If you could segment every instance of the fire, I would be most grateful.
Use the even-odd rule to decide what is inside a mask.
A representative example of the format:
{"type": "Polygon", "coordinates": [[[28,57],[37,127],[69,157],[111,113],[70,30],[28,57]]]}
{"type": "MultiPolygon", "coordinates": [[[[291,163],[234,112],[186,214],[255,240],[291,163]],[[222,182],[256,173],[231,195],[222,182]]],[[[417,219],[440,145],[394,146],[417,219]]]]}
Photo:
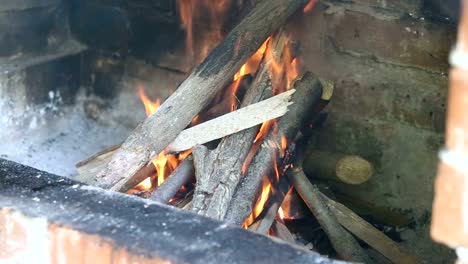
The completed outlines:
{"type": "Polygon", "coordinates": [[[140,98],[143,103],[145,108],[146,114],[148,116],[155,112],[159,108],[160,104],[160,100],[159,98],[154,102],[151,101],[147,96],[143,87],[143,86],[140,85],[138,89],[138,93],[140,98]]]}
{"type": "MultiPolygon", "coordinates": [[[[254,208],[251,215],[248,218],[244,223],[242,227],[246,228],[252,224],[255,220],[262,212],[269,196],[271,191],[272,184],[269,180],[265,180],[264,184],[262,188],[262,191],[254,208]]],[[[264,177],[265,179],[268,177],[264,177]]]]}
{"type": "MultiPolygon", "coordinates": [[[[277,94],[285,91],[291,88],[292,82],[296,79],[299,74],[299,70],[297,58],[294,57],[289,47],[291,42],[288,38],[282,54],[284,55],[279,58],[273,53],[272,41],[267,42],[268,48],[266,48],[265,59],[272,78],[272,82],[274,93],[277,94]]],[[[247,157],[243,164],[242,173],[245,174],[262,141],[273,128],[273,138],[277,137],[277,131],[276,120],[272,120],[262,124],[247,157]]],[[[263,184],[261,195],[252,213],[244,224],[244,227],[248,227],[263,210],[265,205],[266,200],[271,191],[272,183],[269,181],[263,184]]],[[[282,136],[280,142],[278,149],[272,148],[273,154],[275,179],[278,183],[281,176],[280,169],[276,161],[279,154],[283,158],[288,144],[286,137],[282,136]]],[[[281,217],[284,217],[284,213],[280,207],[279,213],[281,217]]]]}
{"type": "Polygon", "coordinates": [[[286,150],[288,145],[287,138],[284,136],[282,136],[281,139],[281,157],[284,157],[285,153],[286,150]]]}
{"type": "Polygon", "coordinates": [[[285,216],[284,218],[284,213],[282,208],[281,206],[278,210],[278,214],[281,220],[284,220],[285,216]]]}
{"type": "Polygon", "coordinates": [[[185,31],[186,35],[186,52],[189,60],[196,63],[204,59],[208,54],[224,37],[223,26],[229,16],[227,13],[232,5],[230,0],[177,0],[177,4],[182,27],[185,31]],[[196,25],[210,25],[210,30],[197,30],[196,25]],[[196,31],[198,42],[197,44],[193,36],[196,31]],[[195,50],[197,50],[198,57],[194,59],[195,50]]]}
{"type": "MultiPolygon", "coordinates": [[[[161,185],[165,180],[177,167],[191,152],[191,149],[178,155],[167,155],[162,151],[152,162],[156,170],[156,178],[154,183],[151,177],[150,177],[138,184],[135,188],[141,190],[149,190],[153,188],[161,185]]],[[[160,100],[159,98],[154,102],[148,98],[146,94],[143,86],[139,86],[138,93],[141,100],[144,105],[146,113],[148,116],[154,113],[159,108],[160,104],[160,100]]]]}
{"type": "Polygon", "coordinates": [[[303,12],[306,13],[310,12],[314,7],[317,4],[318,0],[310,0],[306,6],[304,7],[303,12]]]}
{"type": "Polygon", "coordinates": [[[259,67],[265,52],[267,48],[267,44],[271,38],[268,38],[257,51],[257,52],[252,55],[249,59],[240,69],[234,76],[233,79],[234,82],[232,86],[233,87],[230,93],[231,111],[236,110],[237,103],[236,96],[235,96],[239,88],[242,78],[246,75],[255,73],[259,67]]]}

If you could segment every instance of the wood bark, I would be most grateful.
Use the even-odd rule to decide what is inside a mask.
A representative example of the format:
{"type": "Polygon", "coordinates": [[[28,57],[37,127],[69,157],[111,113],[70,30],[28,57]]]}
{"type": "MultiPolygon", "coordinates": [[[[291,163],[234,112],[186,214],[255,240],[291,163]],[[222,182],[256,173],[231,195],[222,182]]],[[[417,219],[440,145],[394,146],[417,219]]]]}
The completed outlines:
{"type": "Polygon", "coordinates": [[[180,188],[190,180],[194,174],[193,156],[188,156],[171,174],[153,193],[150,197],[151,200],[166,204],[168,203],[170,199],[174,197],[174,196],[180,189],[180,188]]]}
{"type": "Polygon", "coordinates": [[[290,170],[287,174],[288,178],[294,187],[307,205],[318,221],[327,235],[333,247],[341,258],[348,261],[354,261],[364,263],[372,263],[372,262],[362,249],[358,243],[338,222],[336,218],[333,214],[323,202],[316,186],[312,185],[305,174],[303,172],[301,167],[290,170]]]}
{"type": "Polygon", "coordinates": [[[329,209],[336,217],[339,223],[349,231],[394,263],[422,263],[419,258],[407,251],[406,249],[399,245],[373,226],[345,206],[329,198],[317,190],[314,189],[320,196],[327,205],[329,209]]]}
{"type": "Polygon", "coordinates": [[[237,187],[228,209],[227,213],[224,219],[228,222],[239,225],[242,225],[245,220],[251,213],[264,177],[272,174],[276,160],[280,156],[279,151],[282,137],[286,138],[288,142],[292,142],[295,138],[300,128],[307,119],[307,114],[320,99],[322,92],[322,85],[316,76],[308,72],[293,83],[293,87],[297,90],[292,99],[293,104],[287,114],[279,119],[276,131],[271,131],[263,143],[254,159],[250,165],[245,175],[237,187]]]}
{"type": "Polygon", "coordinates": [[[373,176],[374,168],[370,162],[357,155],[349,155],[338,153],[319,151],[313,151],[309,152],[303,164],[304,171],[309,175],[318,178],[326,180],[332,180],[348,184],[358,185],[368,181],[373,176]]]}
{"type": "MultiPolygon", "coordinates": [[[[203,166],[204,170],[197,170],[197,182],[192,210],[196,213],[217,219],[223,219],[235,189],[241,177],[243,165],[258,131],[259,127],[257,126],[226,137],[220,143],[217,148],[211,151],[205,152],[209,157],[202,156],[195,162],[206,162],[203,166]]],[[[271,74],[267,62],[263,61],[260,66],[255,78],[243,99],[241,107],[246,107],[250,105],[266,99],[272,96],[273,92],[271,84],[271,74]]],[[[274,38],[271,47],[274,50],[271,52],[281,58],[287,38],[284,33],[280,32],[274,38]]]]}
{"type": "Polygon", "coordinates": [[[122,146],[114,155],[105,169],[98,174],[101,179],[99,186],[108,189],[117,186],[122,186],[133,178],[137,171],[150,162],[152,158],[165,149],[204,107],[208,104],[215,94],[228,84],[234,75],[244,63],[261,45],[272,33],[285,23],[286,19],[296,11],[304,6],[309,0],[264,0],[257,4],[253,10],[247,15],[191,74],[168,99],[164,102],[156,112],[150,116],[131,133],[122,146]]]}

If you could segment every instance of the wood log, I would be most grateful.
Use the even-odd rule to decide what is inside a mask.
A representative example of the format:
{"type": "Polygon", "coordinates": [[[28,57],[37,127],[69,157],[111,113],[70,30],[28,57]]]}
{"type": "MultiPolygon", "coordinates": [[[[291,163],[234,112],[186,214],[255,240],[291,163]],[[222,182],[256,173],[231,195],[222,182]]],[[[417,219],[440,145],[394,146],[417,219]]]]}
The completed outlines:
{"type": "Polygon", "coordinates": [[[190,180],[194,174],[193,158],[190,154],[171,174],[153,193],[150,197],[151,200],[166,204],[168,203],[170,199],[174,197],[174,196],[180,189],[180,188],[190,180]]]}
{"type": "Polygon", "coordinates": [[[155,113],[150,116],[131,133],[122,146],[114,155],[105,169],[98,174],[101,179],[99,186],[107,189],[111,188],[121,190],[120,186],[124,186],[126,182],[130,181],[139,170],[151,161],[151,159],[163,151],[192,120],[210,101],[214,95],[229,83],[234,75],[244,63],[261,45],[267,38],[283,24],[290,15],[307,4],[308,0],[264,0],[259,3],[253,9],[228,35],[208,56],[161,106],[155,113]]]}
{"type": "Polygon", "coordinates": [[[326,180],[332,180],[354,185],[361,184],[369,180],[374,175],[374,167],[370,162],[359,156],[355,155],[350,155],[315,150],[310,152],[309,152],[303,164],[304,171],[307,175],[326,180]]]}
{"type": "MultiPolygon", "coordinates": [[[[166,150],[168,153],[180,151],[188,149],[196,145],[208,142],[243,130],[260,124],[264,122],[281,116],[285,114],[290,103],[289,99],[294,90],[291,90],[263,101],[240,109],[198,125],[182,131],[166,150]]],[[[99,186],[105,182],[105,178],[96,176],[98,169],[102,168],[111,158],[116,149],[107,150],[93,158],[79,163],[80,167],[79,169],[80,175],[77,180],[93,185],[99,186]]],[[[126,181],[122,181],[111,189],[124,192],[133,187],[147,177],[147,172],[150,170],[151,164],[138,171],[137,175],[126,181]]]]}
{"type": "Polygon", "coordinates": [[[348,261],[354,261],[364,263],[373,263],[368,256],[367,256],[353,236],[349,233],[340,225],[335,217],[332,213],[322,201],[319,191],[316,186],[312,185],[300,167],[297,167],[287,172],[287,176],[290,181],[316,218],[329,238],[333,247],[341,258],[348,261]]]}
{"type": "Polygon", "coordinates": [[[279,153],[282,137],[285,137],[288,142],[292,142],[295,138],[300,128],[307,119],[307,114],[319,99],[322,93],[322,85],[316,76],[308,72],[296,81],[293,86],[297,91],[292,98],[293,104],[287,114],[278,121],[277,127],[277,131],[271,132],[263,143],[254,159],[250,165],[246,174],[237,187],[228,209],[225,220],[233,224],[242,225],[245,220],[251,213],[263,180],[263,176],[272,175],[277,157],[280,157],[279,153]]]}
{"type": "MultiPolygon", "coordinates": [[[[243,165],[258,131],[260,127],[253,127],[227,137],[222,140],[215,150],[205,152],[209,157],[199,155],[195,163],[203,162],[207,164],[198,164],[197,177],[197,183],[194,197],[192,210],[199,214],[216,219],[222,220],[230,203],[233,193],[241,177],[243,165]]],[[[250,105],[266,99],[272,96],[273,92],[271,84],[271,75],[267,61],[263,61],[254,80],[243,99],[241,107],[246,107],[250,105]]],[[[272,53],[280,57],[284,49],[287,38],[283,32],[279,32],[273,39],[271,47],[272,53]]]]}
{"type": "Polygon", "coordinates": [[[405,248],[399,245],[373,226],[345,206],[331,199],[322,193],[318,192],[321,198],[327,205],[330,210],[336,217],[339,223],[349,231],[394,263],[422,263],[420,259],[411,253],[405,248]]]}

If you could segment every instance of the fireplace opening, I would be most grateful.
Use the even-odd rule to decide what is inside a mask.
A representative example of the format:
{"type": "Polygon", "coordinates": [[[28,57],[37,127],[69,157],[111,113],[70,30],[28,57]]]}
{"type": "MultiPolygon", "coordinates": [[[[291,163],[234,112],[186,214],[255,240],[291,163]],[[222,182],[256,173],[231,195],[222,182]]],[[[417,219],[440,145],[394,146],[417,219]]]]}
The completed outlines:
{"type": "MultiPolygon", "coordinates": [[[[134,210],[136,206],[160,206],[150,213],[166,213],[176,221],[168,232],[187,229],[180,239],[224,244],[218,251],[194,256],[193,263],[205,261],[211,256],[229,256],[234,263],[248,261],[241,251],[225,251],[225,243],[189,235],[193,223],[184,224],[183,218],[218,229],[215,223],[245,229],[291,246],[274,256],[282,260],[296,253],[308,261],[318,253],[331,259],[365,263],[450,263],[456,260],[455,249],[465,248],[463,243],[443,235],[462,230],[456,226],[440,235],[431,221],[446,212],[436,206],[455,210],[463,207],[437,197],[433,213],[434,189],[440,150],[451,147],[445,141],[449,108],[449,54],[457,43],[457,26],[463,24],[460,1],[422,0],[403,1],[357,0],[167,0],[161,1],[43,0],[7,1],[0,8],[0,159],[0,196],[6,199],[0,203],[0,247],[0,259],[17,263],[37,254],[52,263],[57,256],[27,247],[15,247],[14,227],[40,228],[16,217],[15,212],[53,224],[45,232],[54,235],[54,243],[74,243],[55,235],[64,227],[85,242],[91,234],[110,242],[113,253],[128,250],[138,263],[165,261],[183,263],[190,259],[188,245],[166,246],[163,253],[150,246],[138,246],[150,241],[164,242],[163,231],[147,230],[149,238],[116,237],[106,223],[91,229],[88,219],[75,220],[47,215],[54,206],[82,206],[93,215],[110,214],[114,219],[123,219],[130,226],[153,220],[132,220],[117,208],[105,212],[99,204],[54,200],[58,192],[79,191],[71,197],[108,197],[105,203],[123,202],[121,209],[144,215],[148,209],[134,210]],[[40,205],[38,210],[29,210],[31,199],[40,205]],[[179,209],[168,213],[166,205],[179,209]]],[[[248,250],[255,262],[268,262],[270,258],[259,260],[269,240],[261,240],[257,250],[248,250]]],[[[242,239],[254,244],[255,238],[228,231],[221,238],[236,241],[242,239]]],[[[65,253],[65,257],[97,262],[83,249],[79,254],[65,253]]],[[[436,185],[437,195],[448,188],[446,182],[436,185]]],[[[116,230],[124,233],[132,228],[119,226],[116,230]]],[[[107,262],[118,263],[120,257],[113,256],[107,262]]],[[[92,254],[106,255],[104,247],[92,254]]],[[[158,221],[154,228],[164,226],[158,221]]]]}

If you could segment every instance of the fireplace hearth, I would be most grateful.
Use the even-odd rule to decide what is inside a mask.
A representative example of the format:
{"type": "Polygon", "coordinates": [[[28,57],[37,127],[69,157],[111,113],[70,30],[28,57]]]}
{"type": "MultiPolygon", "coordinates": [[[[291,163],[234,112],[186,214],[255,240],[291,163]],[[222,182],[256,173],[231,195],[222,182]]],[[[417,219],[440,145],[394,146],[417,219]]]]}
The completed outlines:
{"type": "MultiPolygon", "coordinates": [[[[43,264],[79,261],[93,263],[147,263],[256,262],[342,263],[331,259],[367,263],[450,263],[456,260],[454,250],[432,241],[430,231],[438,160],[451,155],[437,156],[451,127],[446,116],[450,115],[449,68],[460,61],[449,61],[449,54],[457,42],[457,26],[463,24],[460,1],[422,0],[221,0],[106,1],[102,0],[6,0],[0,7],[0,162],[0,262],[23,263],[41,258],[43,264]]],[[[453,247],[454,240],[433,232],[434,238],[453,247]]],[[[449,183],[438,182],[436,193],[449,193],[449,183]]],[[[445,164],[438,170],[448,174],[449,168],[445,164]]],[[[443,209],[446,200],[436,197],[443,209]]]]}

